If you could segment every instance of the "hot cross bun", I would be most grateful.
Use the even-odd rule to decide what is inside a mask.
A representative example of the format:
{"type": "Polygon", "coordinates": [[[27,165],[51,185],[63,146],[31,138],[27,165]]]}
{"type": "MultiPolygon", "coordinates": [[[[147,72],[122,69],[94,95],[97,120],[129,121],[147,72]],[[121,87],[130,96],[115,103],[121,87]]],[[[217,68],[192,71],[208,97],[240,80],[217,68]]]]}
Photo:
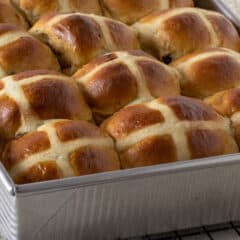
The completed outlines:
{"type": "Polygon", "coordinates": [[[103,131],[94,125],[84,121],[60,120],[55,120],[39,127],[37,131],[31,132],[19,138],[8,143],[3,153],[2,162],[15,182],[19,184],[63,178],[83,175],[103,172],[107,171],[118,170],[120,166],[117,153],[115,152],[113,140],[103,131]]]}
{"type": "Polygon", "coordinates": [[[205,99],[205,102],[212,106],[217,112],[224,116],[226,116],[230,118],[235,132],[235,137],[239,147],[240,147],[240,87],[235,87],[237,88],[234,88],[219,92],[205,99]]]}
{"type": "Polygon", "coordinates": [[[229,20],[219,13],[211,11],[195,8],[177,8],[168,10],[156,12],[140,20],[140,21],[133,25],[134,29],[139,33],[140,40],[144,49],[155,55],[161,60],[168,63],[175,59],[197,50],[200,50],[211,47],[223,47],[232,49],[237,51],[240,50],[240,38],[238,32],[229,20]]]}
{"type": "Polygon", "coordinates": [[[105,15],[119,20],[128,24],[131,24],[137,21],[143,17],[155,11],[160,10],[171,8],[180,7],[193,7],[194,5],[193,1],[191,0],[126,0],[100,0],[103,10],[105,15]]]}
{"type": "Polygon", "coordinates": [[[199,51],[182,57],[173,62],[172,65],[174,67],[181,73],[180,83],[183,95],[199,98],[204,98],[212,95],[220,91],[232,88],[240,85],[240,54],[232,50],[224,48],[210,48],[210,49],[199,51]]]}
{"type": "Polygon", "coordinates": [[[103,55],[93,60],[75,73],[74,77],[80,85],[83,90],[86,99],[94,114],[96,121],[98,122],[117,111],[126,105],[145,102],[161,96],[178,95],[180,94],[179,80],[179,73],[174,69],[158,61],[149,55],[139,50],[131,51],[115,52],[103,55]]]}
{"type": "Polygon", "coordinates": [[[170,162],[214,156],[238,152],[238,147],[232,135],[229,119],[222,117],[209,106],[198,100],[181,96],[160,98],[147,103],[131,106],[123,109],[116,113],[109,119],[104,122],[102,126],[114,139],[119,153],[122,168],[130,168],[170,162]]]}
{"type": "Polygon", "coordinates": [[[101,10],[100,5],[98,0],[45,0],[13,0],[18,7],[25,13],[28,19],[31,23],[33,23],[41,17],[39,16],[41,16],[50,12],[64,13],[79,12],[90,13],[94,14],[101,15],[101,10]]]}
{"type": "Polygon", "coordinates": [[[35,130],[39,125],[43,124],[45,120],[61,118],[83,120],[91,120],[91,112],[82,96],[76,83],[70,78],[64,76],[59,73],[56,73],[45,70],[40,70],[38,71],[29,71],[10,76],[0,79],[0,137],[2,141],[10,139],[20,134],[35,130]]]}
{"type": "Polygon", "coordinates": [[[67,73],[72,73],[95,57],[107,52],[118,50],[126,50],[139,48],[139,44],[136,36],[132,29],[122,23],[100,16],[77,13],[70,14],[60,14],[56,15],[54,14],[43,17],[34,25],[30,32],[49,44],[54,50],[58,54],[60,62],[67,73]]]}
{"type": "Polygon", "coordinates": [[[4,0],[0,0],[0,23],[7,23],[16,25],[24,29],[27,29],[28,27],[28,25],[24,18],[8,1],[4,0]]]}
{"type": "Polygon", "coordinates": [[[0,77],[25,71],[29,70],[44,69],[55,70],[59,70],[59,65],[57,59],[48,46],[45,45],[40,41],[18,27],[13,25],[5,24],[0,24],[0,77]]]}

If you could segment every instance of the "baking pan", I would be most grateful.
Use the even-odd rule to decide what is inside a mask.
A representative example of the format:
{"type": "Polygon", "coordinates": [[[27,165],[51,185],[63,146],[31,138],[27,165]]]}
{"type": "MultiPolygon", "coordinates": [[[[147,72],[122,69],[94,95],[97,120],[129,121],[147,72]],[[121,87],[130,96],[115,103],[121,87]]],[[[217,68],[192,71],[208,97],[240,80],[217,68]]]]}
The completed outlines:
{"type": "Polygon", "coordinates": [[[7,239],[41,240],[50,239],[64,240],[68,239],[99,240],[97,239],[109,240],[156,233],[232,221],[240,219],[240,192],[239,188],[240,176],[240,154],[204,159],[121,171],[62,180],[15,186],[7,176],[2,167],[0,194],[1,194],[0,215],[2,232],[7,239]]]}
{"type": "MultiPolygon", "coordinates": [[[[240,154],[223,156],[169,164],[158,165],[149,167],[132,169],[46,182],[21,185],[15,185],[0,163],[0,231],[6,239],[13,240],[17,239],[22,240],[54,240],[78,239],[87,240],[111,240],[188,228],[240,220],[240,154]]],[[[225,9],[221,1],[203,1],[206,7],[214,8],[221,11],[225,9]]],[[[231,15],[229,9],[226,14],[231,15]]]]}

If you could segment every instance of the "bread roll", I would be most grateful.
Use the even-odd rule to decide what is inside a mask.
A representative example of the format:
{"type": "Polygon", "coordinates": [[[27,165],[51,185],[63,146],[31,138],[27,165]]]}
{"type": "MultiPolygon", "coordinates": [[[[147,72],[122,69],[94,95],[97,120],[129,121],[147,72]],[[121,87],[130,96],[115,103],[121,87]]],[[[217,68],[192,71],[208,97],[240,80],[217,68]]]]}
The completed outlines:
{"type": "Polygon", "coordinates": [[[183,95],[199,98],[204,98],[212,95],[220,91],[235,87],[240,85],[240,54],[236,52],[229,49],[223,48],[211,48],[209,49],[200,51],[189,54],[180,58],[172,63],[172,66],[176,68],[181,74],[180,82],[183,95]]]}
{"type": "Polygon", "coordinates": [[[92,124],[82,121],[60,120],[55,120],[39,127],[38,130],[27,134],[17,139],[10,142],[6,147],[3,154],[2,162],[9,172],[10,176],[14,179],[15,183],[19,184],[63,178],[110,171],[119,169],[119,160],[114,148],[113,140],[104,132],[92,124]]]}
{"type": "Polygon", "coordinates": [[[205,102],[212,106],[218,113],[224,116],[226,116],[230,118],[232,122],[232,126],[234,130],[235,136],[237,142],[239,147],[240,147],[240,88],[238,87],[219,92],[205,99],[205,102]]]}
{"type": "Polygon", "coordinates": [[[55,70],[57,71],[60,68],[57,60],[55,56],[49,48],[49,47],[40,42],[40,41],[18,27],[13,25],[5,24],[0,24],[0,77],[25,71],[30,70],[44,69],[55,70]]]}
{"type": "Polygon", "coordinates": [[[126,0],[100,0],[103,10],[103,11],[105,15],[116,19],[126,23],[127,24],[131,24],[137,21],[141,18],[155,11],[160,10],[178,7],[193,7],[195,3],[191,0],[126,0]]]}
{"type": "Polygon", "coordinates": [[[45,70],[41,70],[37,71],[30,71],[21,73],[3,78],[0,81],[0,137],[1,141],[5,141],[21,134],[34,130],[46,120],[51,119],[61,118],[81,120],[91,120],[91,113],[76,84],[72,79],[64,76],[59,73],[56,73],[45,70]]]}
{"type": "Polygon", "coordinates": [[[195,8],[176,8],[174,9],[156,12],[140,20],[140,21],[133,25],[134,29],[139,33],[139,37],[143,48],[147,51],[158,57],[158,58],[166,63],[170,63],[171,61],[194,51],[201,50],[211,47],[223,47],[232,49],[237,51],[240,50],[240,38],[238,32],[229,20],[219,13],[211,11],[195,8]]]}
{"type": "Polygon", "coordinates": [[[184,160],[200,158],[226,154],[238,152],[238,148],[236,143],[232,136],[229,119],[223,117],[219,115],[210,107],[199,100],[180,96],[160,98],[148,103],[133,106],[123,109],[116,113],[109,119],[104,122],[102,126],[114,139],[120,158],[122,168],[131,168],[163,163],[174,162],[180,160],[184,160]]]}
{"type": "Polygon", "coordinates": [[[37,21],[42,15],[52,12],[61,13],[82,12],[87,13],[91,13],[101,15],[101,10],[100,5],[98,0],[45,0],[13,0],[18,7],[24,12],[30,22],[33,23],[37,21]]]}
{"type": "Polygon", "coordinates": [[[86,99],[94,114],[96,121],[98,122],[117,111],[126,105],[145,102],[161,96],[180,95],[179,78],[179,74],[172,68],[158,61],[149,55],[139,50],[134,51],[127,51],[108,53],[93,60],[75,73],[74,77],[82,88],[86,99]]]}
{"type": "Polygon", "coordinates": [[[35,24],[31,30],[31,33],[38,37],[49,44],[59,56],[59,59],[63,69],[68,73],[72,74],[74,72],[80,67],[88,62],[95,57],[107,52],[118,50],[126,50],[139,48],[139,44],[135,34],[130,27],[119,22],[100,16],[76,13],[71,14],[51,15],[43,17],[35,24]]]}
{"type": "Polygon", "coordinates": [[[0,24],[3,23],[7,23],[16,25],[24,29],[27,29],[28,27],[28,25],[23,16],[9,3],[5,0],[0,0],[0,24]]]}

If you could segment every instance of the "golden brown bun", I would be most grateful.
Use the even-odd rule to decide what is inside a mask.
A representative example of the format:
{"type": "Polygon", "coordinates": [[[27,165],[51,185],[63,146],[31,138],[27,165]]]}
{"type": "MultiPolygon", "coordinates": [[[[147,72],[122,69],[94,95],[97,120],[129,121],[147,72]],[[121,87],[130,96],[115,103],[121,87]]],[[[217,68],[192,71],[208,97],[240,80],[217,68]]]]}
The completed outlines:
{"type": "Polygon", "coordinates": [[[211,11],[195,8],[177,8],[168,10],[156,12],[144,18],[132,26],[138,31],[140,40],[144,49],[156,56],[164,62],[168,63],[175,59],[185,55],[194,51],[205,49],[211,47],[223,47],[232,49],[237,51],[240,50],[240,38],[238,32],[229,20],[219,13],[211,11]]]}
{"type": "Polygon", "coordinates": [[[178,95],[180,94],[179,80],[179,75],[176,70],[158,61],[149,55],[140,50],[132,51],[113,52],[96,58],[79,70],[74,76],[77,81],[83,90],[86,99],[94,114],[95,118],[98,122],[117,111],[121,108],[127,105],[149,101],[157,97],[163,96],[178,95]]]}
{"type": "Polygon", "coordinates": [[[59,65],[57,59],[48,46],[45,45],[37,39],[32,36],[28,33],[22,30],[18,27],[13,25],[5,24],[0,24],[0,77],[25,71],[30,70],[44,69],[55,70],[59,70],[59,65]]]}
{"type": "Polygon", "coordinates": [[[210,107],[199,100],[180,96],[160,98],[148,103],[128,107],[117,112],[109,119],[104,122],[102,126],[114,139],[119,153],[122,168],[130,168],[177,161],[214,156],[238,152],[238,148],[232,136],[229,119],[223,117],[219,115],[210,107]]]}
{"type": "Polygon", "coordinates": [[[127,24],[131,24],[137,21],[143,17],[155,11],[171,8],[180,7],[193,7],[195,3],[191,0],[100,0],[105,16],[108,16],[116,19],[126,23],[127,24]]]}
{"type": "Polygon", "coordinates": [[[0,24],[3,23],[7,23],[16,25],[24,29],[27,29],[28,27],[28,25],[23,16],[9,3],[5,0],[0,0],[0,24]]]}
{"type": "Polygon", "coordinates": [[[60,120],[55,120],[39,127],[38,130],[27,134],[17,139],[12,141],[7,145],[3,154],[2,162],[15,182],[19,184],[63,178],[116,170],[120,169],[118,157],[114,149],[113,140],[104,132],[92,124],[82,121],[60,120]]]}
{"type": "Polygon", "coordinates": [[[31,30],[31,33],[38,37],[49,44],[59,56],[59,59],[63,69],[70,74],[75,72],[80,67],[88,62],[95,57],[107,52],[118,50],[126,50],[139,48],[139,44],[135,34],[130,27],[121,23],[101,16],[77,13],[73,14],[50,15],[43,17],[35,24],[31,30]]]}
{"type": "Polygon", "coordinates": [[[239,147],[240,147],[240,88],[234,88],[223,91],[217,93],[212,96],[205,99],[205,102],[212,106],[219,114],[229,117],[231,119],[233,127],[235,131],[235,137],[239,147]]]}
{"type": "Polygon", "coordinates": [[[205,99],[205,103],[206,102],[212,106],[216,111],[222,115],[230,117],[236,113],[238,113],[240,110],[240,88],[236,87],[238,88],[234,88],[219,92],[205,99]]]}
{"type": "Polygon", "coordinates": [[[181,73],[181,77],[180,82],[183,95],[199,98],[204,98],[212,95],[220,91],[235,87],[240,85],[240,54],[236,52],[229,49],[223,48],[212,48],[200,51],[189,54],[178,59],[171,64],[174,67],[181,73]]]}
{"type": "Polygon", "coordinates": [[[52,12],[61,13],[66,13],[77,12],[90,13],[94,14],[101,15],[101,10],[100,5],[98,0],[44,0],[14,0],[15,4],[24,12],[30,22],[33,23],[37,21],[42,15],[52,12]]]}
{"type": "Polygon", "coordinates": [[[37,71],[30,71],[21,73],[3,78],[0,81],[0,138],[2,142],[24,133],[35,130],[39,125],[43,124],[45,120],[52,119],[61,119],[63,118],[77,120],[91,120],[91,112],[81,94],[74,80],[58,73],[52,72],[45,70],[41,70],[37,71]]]}

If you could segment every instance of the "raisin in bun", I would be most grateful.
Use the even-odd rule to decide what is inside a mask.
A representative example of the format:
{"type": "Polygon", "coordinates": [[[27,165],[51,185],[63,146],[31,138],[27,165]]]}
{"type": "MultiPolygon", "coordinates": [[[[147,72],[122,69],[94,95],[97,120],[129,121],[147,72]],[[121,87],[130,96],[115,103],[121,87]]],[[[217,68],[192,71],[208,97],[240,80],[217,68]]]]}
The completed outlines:
{"type": "Polygon", "coordinates": [[[155,11],[160,10],[179,7],[193,7],[195,3],[191,0],[126,0],[100,0],[103,10],[105,16],[108,16],[116,19],[126,23],[127,24],[131,24],[137,21],[143,17],[155,11]]]}
{"type": "Polygon", "coordinates": [[[238,152],[238,147],[232,135],[229,119],[222,117],[209,106],[202,101],[181,96],[160,98],[148,103],[133,106],[123,109],[116,113],[109,119],[104,122],[102,126],[114,139],[120,158],[122,168],[131,168],[163,163],[174,162],[180,160],[186,160],[226,154],[238,152]]]}
{"type": "Polygon", "coordinates": [[[132,29],[123,23],[103,17],[95,15],[76,13],[70,14],[54,14],[43,17],[33,26],[30,32],[44,41],[51,46],[58,55],[62,67],[67,73],[72,74],[80,67],[88,62],[92,59],[107,52],[118,50],[126,50],[139,48],[139,44],[136,35],[132,29]]]}
{"type": "Polygon", "coordinates": [[[240,50],[240,38],[238,32],[230,21],[225,17],[219,13],[212,11],[195,8],[177,8],[163,11],[159,11],[149,15],[133,25],[134,29],[138,32],[141,43],[143,48],[159,58],[161,60],[168,63],[191,52],[211,47],[223,47],[232,49],[237,51],[240,50]]]}
{"type": "Polygon", "coordinates": [[[171,65],[177,69],[181,74],[180,82],[183,95],[198,98],[204,98],[212,95],[220,91],[228,89],[233,88],[240,85],[240,54],[232,50],[224,48],[211,48],[209,49],[195,52],[182,57],[173,62],[171,65]]]}
{"type": "Polygon", "coordinates": [[[40,181],[85,175],[88,174],[99,173],[107,171],[118,170],[120,166],[117,153],[115,152],[113,140],[103,131],[94,125],[84,121],[60,120],[55,120],[39,127],[37,131],[31,132],[19,138],[8,143],[3,153],[2,162],[8,171],[10,175],[17,184],[21,184],[40,181]]]}
{"type": "Polygon", "coordinates": [[[55,56],[48,46],[29,34],[29,33],[14,25],[6,24],[0,24],[0,77],[25,71],[43,69],[54,70],[56,71],[60,69],[58,62],[55,56]]]}
{"type": "Polygon", "coordinates": [[[79,90],[77,85],[74,80],[61,74],[45,70],[40,70],[38,71],[29,71],[10,76],[0,79],[0,135],[1,141],[5,141],[27,132],[35,130],[39,125],[43,124],[45,120],[61,118],[81,120],[91,120],[91,112],[79,90]]]}
{"type": "Polygon", "coordinates": [[[164,96],[180,95],[179,78],[179,74],[175,69],[156,60],[156,59],[140,50],[132,51],[113,52],[96,58],[82,68],[73,76],[83,90],[86,99],[93,112],[96,121],[99,122],[108,116],[114,113],[127,105],[149,101],[157,97],[164,96]]]}

